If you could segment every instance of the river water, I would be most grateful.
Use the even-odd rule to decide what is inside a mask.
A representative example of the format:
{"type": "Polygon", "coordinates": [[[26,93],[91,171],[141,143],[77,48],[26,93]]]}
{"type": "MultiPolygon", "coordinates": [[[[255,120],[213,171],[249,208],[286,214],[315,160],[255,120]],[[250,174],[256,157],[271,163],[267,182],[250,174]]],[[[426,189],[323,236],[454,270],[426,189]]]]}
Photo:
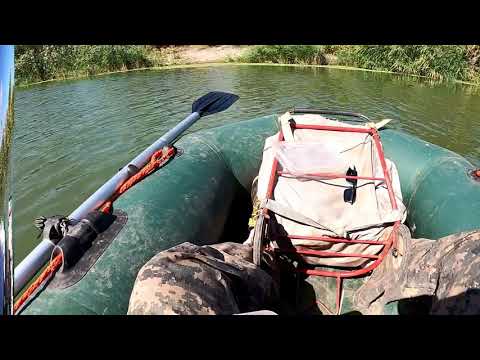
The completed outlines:
{"type": "Polygon", "coordinates": [[[476,165],[480,164],[480,89],[472,86],[449,83],[437,84],[415,78],[381,73],[321,68],[229,65],[227,66],[169,69],[102,76],[91,79],[46,83],[15,91],[15,127],[13,156],[14,182],[14,236],[16,265],[39,241],[32,220],[41,215],[68,214],[127,162],[188,114],[195,99],[213,89],[236,93],[241,97],[229,110],[200,120],[189,132],[273,113],[280,113],[294,106],[305,106],[349,110],[362,113],[374,120],[392,118],[391,126],[413,134],[423,139],[454,151],[464,156],[476,165]]]}

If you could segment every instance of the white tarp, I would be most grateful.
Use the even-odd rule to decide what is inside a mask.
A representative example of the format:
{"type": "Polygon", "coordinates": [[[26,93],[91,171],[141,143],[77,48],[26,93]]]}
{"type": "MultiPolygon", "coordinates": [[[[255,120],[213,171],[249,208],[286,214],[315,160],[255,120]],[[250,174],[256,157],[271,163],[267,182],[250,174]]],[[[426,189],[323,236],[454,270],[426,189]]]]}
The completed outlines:
{"type": "MultiPolygon", "coordinates": [[[[398,207],[398,211],[393,211],[386,186],[382,181],[357,180],[356,201],[352,204],[344,201],[344,191],[352,186],[345,178],[333,179],[291,176],[285,175],[279,176],[274,189],[273,201],[282,209],[288,208],[311,219],[316,223],[321,224],[323,228],[308,226],[278,214],[274,215],[281,231],[290,235],[347,237],[351,239],[380,241],[387,238],[392,228],[385,224],[399,220],[404,221],[406,217],[406,209],[403,204],[398,174],[394,163],[386,159],[398,207]]],[[[310,124],[366,128],[364,125],[353,125],[327,119],[319,115],[306,114],[296,115],[286,113],[278,119],[285,138],[284,144],[278,141],[278,134],[266,139],[261,167],[259,172],[257,196],[260,201],[265,200],[274,157],[279,159],[278,170],[293,172],[297,174],[316,172],[345,175],[349,167],[355,166],[359,176],[384,178],[383,173],[373,138],[369,134],[302,129],[297,129],[292,133],[288,120],[293,119],[298,124],[310,124]]],[[[314,240],[292,240],[293,245],[319,250],[335,251],[345,253],[376,254],[382,249],[381,245],[333,243],[314,240]]],[[[307,261],[319,265],[329,265],[349,267],[363,265],[368,259],[358,258],[330,258],[308,257],[307,261]]]]}

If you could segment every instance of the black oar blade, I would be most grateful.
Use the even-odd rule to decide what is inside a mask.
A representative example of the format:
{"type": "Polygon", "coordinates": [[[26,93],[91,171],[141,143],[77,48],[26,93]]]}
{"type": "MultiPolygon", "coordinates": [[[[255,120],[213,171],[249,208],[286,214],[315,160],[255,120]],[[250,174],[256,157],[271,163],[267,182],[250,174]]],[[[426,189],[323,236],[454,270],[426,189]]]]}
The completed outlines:
{"type": "Polygon", "coordinates": [[[225,110],[231,106],[235,102],[240,98],[237,95],[223,92],[213,91],[215,92],[210,92],[195,101],[192,106],[192,112],[198,112],[201,116],[205,116],[220,112],[225,110]]]}

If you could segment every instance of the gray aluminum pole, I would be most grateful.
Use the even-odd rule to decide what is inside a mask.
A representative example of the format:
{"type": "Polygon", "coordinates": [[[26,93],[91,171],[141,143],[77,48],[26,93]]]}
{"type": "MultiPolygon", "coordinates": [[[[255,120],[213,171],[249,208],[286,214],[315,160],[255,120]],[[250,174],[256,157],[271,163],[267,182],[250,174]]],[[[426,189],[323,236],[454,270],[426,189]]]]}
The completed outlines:
{"type": "Polygon", "coordinates": [[[0,314],[9,315],[13,314],[13,253],[11,191],[11,169],[10,164],[13,135],[14,115],[13,117],[14,65],[14,46],[0,45],[0,314]]]}

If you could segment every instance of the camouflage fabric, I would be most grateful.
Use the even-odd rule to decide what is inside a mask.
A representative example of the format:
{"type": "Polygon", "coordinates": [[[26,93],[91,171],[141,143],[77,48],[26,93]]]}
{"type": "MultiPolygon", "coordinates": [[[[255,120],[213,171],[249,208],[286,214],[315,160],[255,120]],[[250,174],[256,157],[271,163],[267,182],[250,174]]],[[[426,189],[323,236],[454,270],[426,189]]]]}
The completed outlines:
{"type": "Polygon", "coordinates": [[[272,304],[278,300],[278,287],[275,278],[265,271],[254,265],[252,259],[252,247],[245,245],[228,242],[209,246],[199,246],[189,243],[184,243],[159,253],[146,263],[139,272],[132,292],[129,305],[128,314],[155,315],[199,315],[232,314],[272,308],[272,304]]]}
{"type": "Polygon", "coordinates": [[[407,226],[401,226],[398,242],[398,256],[389,255],[365,283],[354,295],[354,306],[364,314],[382,314],[385,304],[397,300],[427,297],[431,299],[430,314],[480,314],[480,231],[463,232],[444,237],[436,241],[425,239],[412,239],[407,226]]]}

